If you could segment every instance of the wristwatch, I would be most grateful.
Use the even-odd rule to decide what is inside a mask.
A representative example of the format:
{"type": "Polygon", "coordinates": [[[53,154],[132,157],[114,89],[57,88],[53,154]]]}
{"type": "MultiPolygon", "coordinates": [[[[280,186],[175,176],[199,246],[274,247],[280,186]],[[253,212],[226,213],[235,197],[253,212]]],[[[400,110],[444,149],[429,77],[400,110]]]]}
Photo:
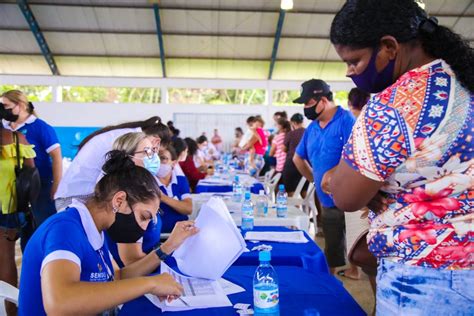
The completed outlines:
{"type": "Polygon", "coordinates": [[[159,247],[155,249],[155,253],[160,260],[163,261],[168,257],[169,257],[169,255],[162,251],[161,248],[162,247],[159,247]]]}

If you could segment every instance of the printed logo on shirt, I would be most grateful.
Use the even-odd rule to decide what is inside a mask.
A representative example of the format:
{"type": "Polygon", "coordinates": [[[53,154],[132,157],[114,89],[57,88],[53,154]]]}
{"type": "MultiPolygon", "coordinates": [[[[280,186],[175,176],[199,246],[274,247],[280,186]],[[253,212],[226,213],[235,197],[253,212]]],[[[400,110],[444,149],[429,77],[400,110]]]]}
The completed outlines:
{"type": "Polygon", "coordinates": [[[108,281],[108,276],[106,272],[91,272],[90,274],[89,281],[92,282],[104,282],[108,281]]]}

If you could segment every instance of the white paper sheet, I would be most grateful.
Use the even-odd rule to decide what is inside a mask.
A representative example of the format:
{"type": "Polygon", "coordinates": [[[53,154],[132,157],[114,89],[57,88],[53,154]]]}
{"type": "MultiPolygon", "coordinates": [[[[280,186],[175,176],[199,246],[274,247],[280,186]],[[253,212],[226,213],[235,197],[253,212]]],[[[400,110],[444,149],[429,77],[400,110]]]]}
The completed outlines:
{"type": "Polygon", "coordinates": [[[245,240],[271,241],[271,242],[294,243],[307,243],[308,241],[302,231],[288,232],[274,232],[266,231],[262,232],[258,231],[250,231],[245,234],[245,240]]]}
{"type": "Polygon", "coordinates": [[[195,277],[216,280],[220,279],[225,272],[232,264],[244,251],[246,244],[232,218],[224,202],[220,198],[212,197],[207,203],[203,205],[195,221],[195,226],[199,228],[199,233],[187,239],[173,254],[181,271],[186,274],[195,277]]]}
{"type": "MultiPolygon", "coordinates": [[[[170,302],[166,301],[160,301],[156,296],[148,294],[146,296],[152,303],[163,311],[180,311],[205,308],[219,307],[232,306],[220,282],[210,280],[188,277],[178,273],[162,262],[161,265],[161,273],[168,273],[173,276],[174,279],[184,287],[184,294],[178,299],[170,302]]],[[[224,283],[229,291],[236,291],[238,286],[227,281],[229,283],[224,283]]]]}
{"type": "Polygon", "coordinates": [[[222,278],[218,281],[221,286],[223,290],[226,295],[237,294],[235,293],[245,292],[245,289],[223,278],[222,278]]]}

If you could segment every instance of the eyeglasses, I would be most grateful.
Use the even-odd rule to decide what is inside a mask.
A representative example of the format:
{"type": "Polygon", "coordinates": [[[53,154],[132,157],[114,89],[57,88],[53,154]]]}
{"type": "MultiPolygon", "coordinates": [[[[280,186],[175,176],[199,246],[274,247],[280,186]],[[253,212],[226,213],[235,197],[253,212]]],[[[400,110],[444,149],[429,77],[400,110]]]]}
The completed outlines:
{"type": "Polygon", "coordinates": [[[142,154],[142,153],[146,155],[147,157],[151,159],[155,153],[157,153],[159,151],[160,147],[159,146],[157,147],[145,147],[144,150],[140,151],[134,152],[134,155],[138,154],[142,154]]]}

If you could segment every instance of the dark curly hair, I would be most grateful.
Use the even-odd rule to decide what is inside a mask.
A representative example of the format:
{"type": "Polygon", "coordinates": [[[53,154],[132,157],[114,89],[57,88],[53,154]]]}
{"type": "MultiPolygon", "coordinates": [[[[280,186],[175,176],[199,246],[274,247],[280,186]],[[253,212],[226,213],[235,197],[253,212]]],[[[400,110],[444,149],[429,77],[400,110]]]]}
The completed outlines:
{"type": "Polygon", "coordinates": [[[348,46],[355,48],[370,48],[378,46],[382,37],[386,35],[392,35],[400,44],[418,40],[426,54],[434,58],[441,58],[450,65],[460,83],[472,93],[474,89],[474,50],[470,47],[469,42],[459,36],[448,28],[437,24],[437,20],[429,17],[425,11],[413,0],[348,0],[336,15],[331,25],[330,36],[332,44],[348,46]]]}
{"type": "Polygon", "coordinates": [[[360,111],[367,103],[370,97],[370,94],[358,88],[352,88],[349,93],[348,96],[348,101],[350,101],[353,108],[358,110],[360,111]]]}

